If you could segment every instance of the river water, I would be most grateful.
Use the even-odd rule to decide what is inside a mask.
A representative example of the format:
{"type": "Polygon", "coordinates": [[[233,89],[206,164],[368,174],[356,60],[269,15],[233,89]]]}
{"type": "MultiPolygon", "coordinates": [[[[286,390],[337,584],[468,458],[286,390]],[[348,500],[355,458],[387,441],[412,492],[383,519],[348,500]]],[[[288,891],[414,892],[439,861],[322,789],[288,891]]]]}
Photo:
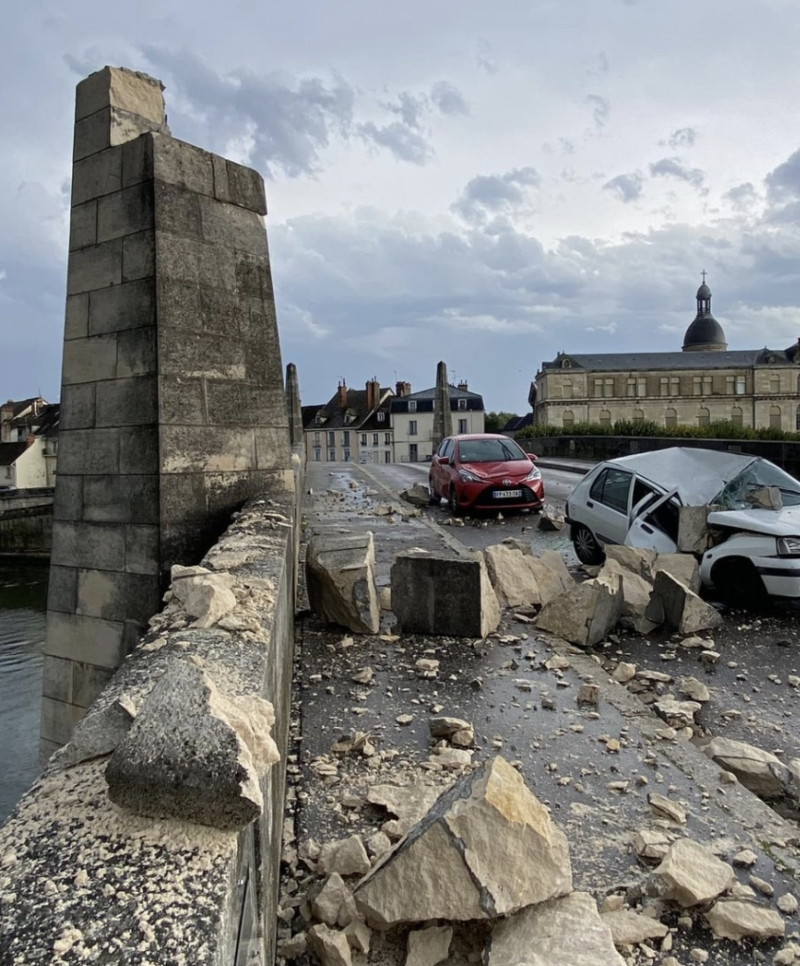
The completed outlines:
{"type": "Polygon", "coordinates": [[[23,793],[31,783],[38,771],[38,743],[42,680],[42,653],[44,641],[48,562],[0,558],[0,823],[8,816],[23,793]]]}

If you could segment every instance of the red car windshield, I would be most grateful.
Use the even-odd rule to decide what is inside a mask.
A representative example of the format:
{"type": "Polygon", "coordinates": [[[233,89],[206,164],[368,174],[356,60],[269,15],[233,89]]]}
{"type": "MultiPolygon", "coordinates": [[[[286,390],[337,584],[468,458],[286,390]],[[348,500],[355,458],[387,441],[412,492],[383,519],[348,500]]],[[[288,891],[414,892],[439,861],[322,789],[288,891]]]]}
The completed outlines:
{"type": "Polygon", "coordinates": [[[500,462],[523,460],[528,460],[528,456],[511,439],[477,439],[459,441],[459,458],[462,463],[500,462]]]}

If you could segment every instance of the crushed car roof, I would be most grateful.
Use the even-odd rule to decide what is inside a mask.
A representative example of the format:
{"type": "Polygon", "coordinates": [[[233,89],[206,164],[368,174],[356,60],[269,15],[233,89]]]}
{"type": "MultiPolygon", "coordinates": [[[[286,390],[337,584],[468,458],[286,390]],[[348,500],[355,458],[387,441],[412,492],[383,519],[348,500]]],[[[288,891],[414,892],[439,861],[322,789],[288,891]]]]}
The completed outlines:
{"type": "Polygon", "coordinates": [[[758,458],[751,455],[731,453],[699,448],[673,447],[665,449],[618,458],[609,462],[621,465],[667,490],[676,489],[684,505],[706,505],[731,480],[758,458]]]}

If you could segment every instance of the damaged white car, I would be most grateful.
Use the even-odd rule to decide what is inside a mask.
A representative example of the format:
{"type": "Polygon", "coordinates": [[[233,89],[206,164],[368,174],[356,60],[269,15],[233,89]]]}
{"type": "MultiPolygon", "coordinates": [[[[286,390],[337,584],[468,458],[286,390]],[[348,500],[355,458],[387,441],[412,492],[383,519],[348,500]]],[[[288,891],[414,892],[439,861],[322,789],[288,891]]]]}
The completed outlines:
{"type": "Polygon", "coordinates": [[[566,516],[577,557],[586,564],[602,562],[604,544],[624,544],[665,553],[694,549],[699,557],[701,582],[728,600],[753,603],[767,596],[800,598],[800,482],[766,459],[703,449],[676,447],[600,462],[575,488],[567,501],[566,516]],[[703,540],[692,539],[687,546],[687,525],[691,522],[696,537],[699,515],[703,540]],[[703,507],[699,513],[684,511],[684,507],[703,507]]]}

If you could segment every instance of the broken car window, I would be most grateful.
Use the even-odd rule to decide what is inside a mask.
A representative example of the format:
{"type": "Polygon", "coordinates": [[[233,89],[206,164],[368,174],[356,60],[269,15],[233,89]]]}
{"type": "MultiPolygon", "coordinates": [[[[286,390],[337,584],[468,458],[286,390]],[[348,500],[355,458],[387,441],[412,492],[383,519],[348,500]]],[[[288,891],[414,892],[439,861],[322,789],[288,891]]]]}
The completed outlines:
{"type": "Polygon", "coordinates": [[[755,503],[747,497],[751,494],[765,487],[775,487],[779,489],[784,506],[800,506],[800,482],[773,464],[758,458],[729,482],[711,502],[721,506],[725,509],[739,509],[752,508],[755,503]]]}

